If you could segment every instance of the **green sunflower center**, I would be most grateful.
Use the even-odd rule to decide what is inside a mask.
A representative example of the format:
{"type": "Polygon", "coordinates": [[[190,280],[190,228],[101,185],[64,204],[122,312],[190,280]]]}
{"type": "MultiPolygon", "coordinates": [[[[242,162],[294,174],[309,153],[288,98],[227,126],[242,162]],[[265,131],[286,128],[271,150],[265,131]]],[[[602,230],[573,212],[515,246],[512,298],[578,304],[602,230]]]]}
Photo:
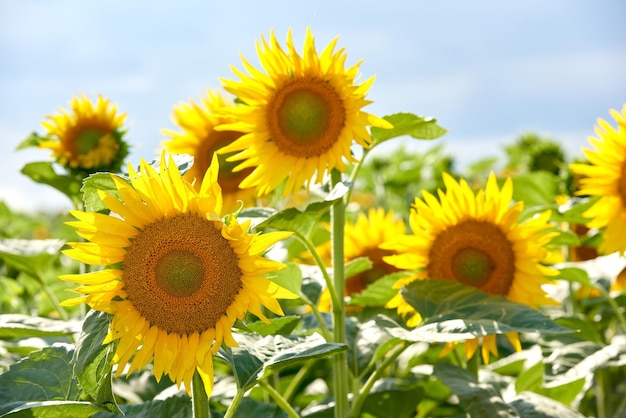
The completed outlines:
{"type": "Polygon", "coordinates": [[[204,270],[202,260],[191,252],[183,250],[174,250],[159,259],[156,265],[156,283],[167,293],[175,297],[182,297],[189,296],[196,292],[201,286],[204,279],[204,270]]]}
{"type": "Polygon", "coordinates": [[[281,107],[280,106],[278,116],[281,129],[291,137],[293,141],[303,144],[307,144],[315,142],[324,133],[327,128],[330,117],[328,106],[324,98],[316,92],[307,90],[293,91],[285,97],[281,107]]]}
{"type": "Polygon", "coordinates": [[[290,81],[278,89],[273,100],[268,107],[267,120],[271,138],[282,152],[300,158],[307,158],[314,157],[324,154],[336,144],[340,137],[345,125],[346,113],[343,100],[331,85],[323,80],[315,78],[297,78],[290,81]]]}
{"type": "Polygon", "coordinates": [[[512,245],[498,225],[488,221],[467,220],[458,224],[447,227],[435,239],[431,246],[429,253],[429,260],[427,268],[429,278],[456,281],[476,287],[487,293],[501,295],[507,295],[515,277],[515,253],[512,245]]]}
{"type": "Polygon", "coordinates": [[[452,270],[457,280],[462,283],[475,286],[479,286],[490,278],[494,268],[494,264],[489,255],[479,250],[472,248],[463,248],[456,253],[452,258],[452,270]]]}
{"type": "Polygon", "coordinates": [[[97,148],[98,148],[100,140],[104,134],[97,129],[91,128],[86,128],[79,133],[76,143],[77,151],[79,155],[85,155],[97,148]]]}

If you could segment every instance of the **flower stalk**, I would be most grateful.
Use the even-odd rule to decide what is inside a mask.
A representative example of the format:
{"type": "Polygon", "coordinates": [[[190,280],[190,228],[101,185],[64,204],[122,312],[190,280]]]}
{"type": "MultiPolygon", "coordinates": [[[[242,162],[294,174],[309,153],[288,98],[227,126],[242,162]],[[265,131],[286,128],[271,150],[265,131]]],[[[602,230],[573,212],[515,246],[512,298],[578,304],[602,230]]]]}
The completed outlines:
{"type": "Polygon", "coordinates": [[[209,398],[206,391],[203,381],[200,375],[197,370],[196,370],[193,376],[192,381],[191,390],[192,388],[192,402],[193,418],[210,418],[211,416],[209,404],[209,398]]]}

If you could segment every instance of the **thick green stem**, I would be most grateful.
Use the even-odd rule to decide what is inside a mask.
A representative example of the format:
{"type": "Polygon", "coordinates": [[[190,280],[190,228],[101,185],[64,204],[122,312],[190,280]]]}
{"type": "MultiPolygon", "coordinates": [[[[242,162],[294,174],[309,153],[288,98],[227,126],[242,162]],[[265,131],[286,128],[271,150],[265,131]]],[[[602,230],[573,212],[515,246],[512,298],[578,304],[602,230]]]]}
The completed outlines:
{"type": "MultiPolygon", "coordinates": [[[[344,238],[345,216],[345,200],[340,198],[331,208],[331,230],[333,277],[334,286],[337,296],[332,305],[334,342],[346,344],[346,337],[345,313],[343,296],[345,287],[344,266],[344,238]]],[[[346,352],[342,351],[333,357],[333,375],[335,406],[335,418],[346,418],[349,409],[348,390],[348,368],[346,352]]],[[[332,188],[341,181],[341,173],[334,169],[331,173],[331,182],[332,188]]]]}
{"type": "Polygon", "coordinates": [[[369,377],[359,392],[358,396],[354,399],[352,410],[349,416],[353,418],[356,418],[360,416],[360,411],[375,382],[380,378],[382,374],[397,358],[405,349],[412,344],[404,341],[403,344],[397,347],[375,370],[369,377]]]}
{"type": "Polygon", "coordinates": [[[201,377],[197,371],[193,374],[192,383],[192,398],[193,418],[210,418],[209,398],[205,389],[204,383],[201,377]]]}
{"type": "Polygon", "coordinates": [[[230,405],[229,405],[223,418],[233,418],[234,415],[236,411],[244,396],[244,391],[238,388],[234,398],[233,399],[230,405]]]}
{"type": "Polygon", "coordinates": [[[271,385],[265,380],[260,380],[259,384],[274,400],[277,406],[279,406],[289,417],[294,418],[299,418],[298,414],[284,397],[271,385]]]}

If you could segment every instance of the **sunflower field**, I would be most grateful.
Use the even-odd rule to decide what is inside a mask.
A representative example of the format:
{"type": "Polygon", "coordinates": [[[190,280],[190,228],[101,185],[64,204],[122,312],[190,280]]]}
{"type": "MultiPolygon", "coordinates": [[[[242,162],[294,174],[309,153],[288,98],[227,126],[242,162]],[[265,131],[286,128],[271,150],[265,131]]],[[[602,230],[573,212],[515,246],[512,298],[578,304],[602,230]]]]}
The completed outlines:
{"type": "Polygon", "coordinates": [[[596,135],[574,160],[566,156],[558,140],[526,132],[505,145],[506,160],[486,158],[458,171],[454,156],[443,150],[446,130],[436,118],[401,109],[390,116],[367,113],[373,77],[360,76],[360,63],[346,67],[347,52],[336,39],[318,50],[309,28],[302,49],[295,46],[290,31],[283,43],[273,32],[257,41],[258,65],[246,57],[211,89],[173,108],[174,129],[164,129],[162,151],[131,160],[125,115],[107,96],[74,95],[66,107],[46,117],[17,147],[46,150],[42,161],[26,163],[21,173],[66,195],[74,208],[68,213],[19,213],[0,201],[0,417],[273,417],[277,418],[550,417],[626,417],[626,141],[626,106],[597,116],[596,135]],[[401,137],[433,142],[427,152],[413,152],[409,146],[376,148],[401,137]]]}

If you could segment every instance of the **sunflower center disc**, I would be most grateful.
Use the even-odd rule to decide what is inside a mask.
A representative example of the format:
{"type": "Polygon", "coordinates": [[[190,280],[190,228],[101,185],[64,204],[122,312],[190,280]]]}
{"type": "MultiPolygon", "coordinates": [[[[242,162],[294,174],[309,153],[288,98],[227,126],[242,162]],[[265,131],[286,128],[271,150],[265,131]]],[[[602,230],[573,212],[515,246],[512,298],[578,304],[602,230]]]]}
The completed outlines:
{"type": "Polygon", "coordinates": [[[167,293],[175,297],[183,297],[190,296],[194,293],[201,287],[205,273],[201,259],[189,251],[181,250],[174,250],[164,256],[156,263],[156,282],[167,293]]]}
{"type": "Polygon", "coordinates": [[[268,126],[270,131],[271,139],[276,142],[279,149],[287,154],[302,158],[319,156],[329,150],[338,140],[345,124],[345,110],[341,98],[329,84],[321,80],[304,78],[291,81],[278,89],[273,101],[268,108],[268,126]]]}
{"type": "Polygon", "coordinates": [[[79,155],[85,155],[99,146],[100,140],[103,135],[103,133],[96,129],[92,128],[88,128],[81,131],[76,141],[77,151],[79,155]]]}
{"type": "Polygon", "coordinates": [[[489,255],[473,248],[465,248],[458,251],[452,258],[452,269],[457,280],[462,283],[475,286],[479,286],[483,283],[488,280],[494,268],[494,264],[489,255]]]}
{"type": "Polygon", "coordinates": [[[512,246],[506,236],[497,225],[488,221],[467,220],[458,224],[450,226],[439,234],[435,239],[429,251],[428,278],[455,281],[476,287],[487,293],[499,295],[507,294],[515,278],[515,254],[512,246]]]}
{"type": "Polygon", "coordinates": [[[239,259],[227,240],[221,235],[221,223],[206,220],[196,215],[185,214],[169,218],[160,219],[144,227],[128,249],[123,262],[123,280],[128,299],[139,313],[152,324],[167,332],[184,333],[202,332],[214,327],[227,312],[242,287],[242,273],[238,265],[239,259]]]}
{"type": "Polygon", "coordinates": [[[286,96],[279,110],[279,119],[282,130],[286,133],[295,141],[304,144],[308,144],[314,142],[321,136],[327,128],[329,119],[329,113],[326,102],[323,97],[313,91],[301,90],[295,91],[286,96]]]}

